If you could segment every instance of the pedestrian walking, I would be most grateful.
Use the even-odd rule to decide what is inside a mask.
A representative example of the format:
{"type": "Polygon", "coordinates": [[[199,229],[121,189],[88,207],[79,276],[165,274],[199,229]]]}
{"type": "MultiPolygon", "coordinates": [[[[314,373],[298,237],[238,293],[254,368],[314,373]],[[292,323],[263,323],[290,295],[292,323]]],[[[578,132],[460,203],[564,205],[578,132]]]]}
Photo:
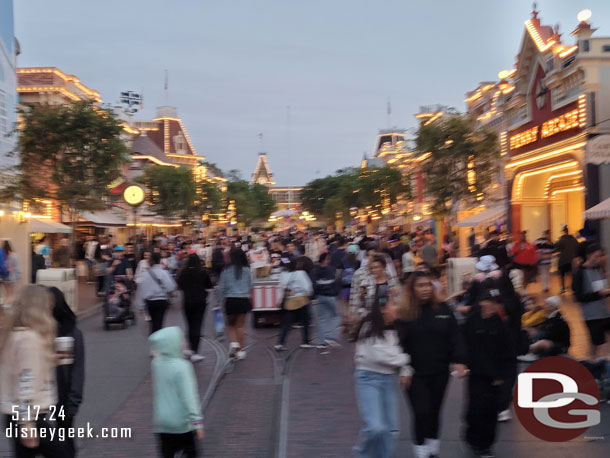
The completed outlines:
{"type": "Polygon", "coordinates": [[[466,351],[466,363],[470,371],[467,386],[467,395],[468,399],[465,416],[466,429],[464,438],[476,457],[493,458],[491,448],[495,440],[495,435],[498,418],[497,413],[499,409],[502,395],[501,388],[510,372],[513,356],[510,351],[509,337],[507,329],[499,315],[502,309],[500,289],[491,289],[484,290],[478,299],[478,304],[469,315],[462,329],[466,351]]]}
{"type": "Polygon", "coordinates": [[[357,260],[357,256],[359,249],[358,245],[352,244],[347,247],[347,251],[344,257],[341,265],[341,269],[337,271],[337,276],[340,281],[339,301],[340,307],[340,314],[343,321],[347,322],[349,318],[349,301],[354,274],[360,267],[361,262],[357,260]]]}
{"type": "Polygon", "coordinates": [[[199,362],[205,358],[198,352],[201,336],[201,329],[207,304],[207,290],[213,287],[208,271],[202,267],[200,258],[197,254],[191,253],[188,257],[186,267],[180,273],[177,280],[178,287],[183,291],[183,309],[188,331],[188,335],[189,349],[185,352],[190,358],[191,362],[199,362]]]}
{"type": "Polygon", "coordinates": [[[309,311],[310,298],[313,293],[313,286],[309,276],[305,271],[306,261],[307,257],[301,257],[291,261],[287,271],[281,273],[279,281],[280,300],[282,305],[282,320],[280,333],[278,341],[274,347],[276,351],[281,351],[285,350],[285,343],[293,323],[298,321],[301,326],[302,336],[300,348],[313,348],[310,342],[309,333],[310,316],[309,311]]]}
{"type": "Polygon", "coordinates": [[[424,246],[420,250],[420,254],[424,263],[431,269],[435,268],[438,264],[438,255],[436,247],[434,245],[434,238],[426,238],[426,242],[424,246]]]}
{"type": "Polygon", "coordinates": [[[204,436],[203,417],[201,410],[196,377],[192,365],[183,358],[184,337],[180,327],[168,327],[155,332],[150,335],[149,339],[152,349],[158,355],[151,361],[153,392],[153,426],[159,442],[160,456],[164,458],[174,458],[180,451],[183,458],[195,458],[198,452],[195,438],[200,441],[204,436]]]}
{"type": "Polygon", "coordinates": [[[57,249],[53,251],[53,262],[57,267],[62,268],[70,268],[72,264],[73,257],[71,251],[68,238],[62,238],[60,241],[60,245],[57,249]]]}
{"type": "Polygon", "coordinates": [[[440,427],[440,412],[449,377],[450,371],[456,371],[461,378],[468,372],[464,362],[463,346],[460,337],[457,322],[449,305],[439,300],[435,292],[430,272],[415,271],[410,277],[405,288],[405,296],[400,312],[400,319],[396,324],[402,347],[405,353],[410,354],[414,374],[406,393],[413,413],[414,443],[415,458],[426,458],[439,455],[440,445],[439,435],[440,427]]]}
{"type": "Polygon", "coordinates": [[[387,259],[384,255],[378,254],[373,250],[368,253],[371,257],[367,266],[358,270],[354,276],[354,281],[352,285],[352,289],[357,287],[357,291],[352,291],[350,295],[350,312],[353,317],[361,318],[367,315],[376,299],[386,300],[392,290],[397,291],[399,287],[399,283],[396,277],[392,276],[389,272],[387,259]]]}
{"type": "Polygon", "coordinates": [[[93,269],[96,262],[96,253],[99,249],[99,244],[93,235],[87,235],[86,240],[84,246],[85,256],[85,260],[87,264],[88,268],[88,281],[93,281],[93,269]]]}
{"type": "Polygon", "coordinates": [[[523,271],[524,277],[524,288],[527,288],[527,285],[535,279],[535,272],[538,259],[537,251],[534,245],[527,241],[527,232],[523,230],[520,234],[520,239],[512,245],[510,254],[511,254],[515,267],[523,271]]]}
{"type": "Polygon", "coordinates": [[[578,251],[578,242],[575,237],[569,234],[568,226],[564,225],[562,230],[563,234],[555,245],[556,250],[559,251],[558,268],[561,278],[561,289],[560,294],[563,294],[567,291],[565,279],[566,275],[572,273],[572,266],[578,251]]]}
{"type": "Polygon", "coordinates": [[[245,343],[245,325],[247,313],[252,310],[251,298],[252,290],[252,278],[248,263],[247,256],[241,248],[233,248],[230,252],[230,264],[222,272],[220,276],[219,287],[220,292],[225,301],[225,313],[227,317],[227,333],[230,340],[230,356],[234,356],[240,360],[246,358],[245,343]]]}
{"type": "MultiPolygon", "coordinates": [[[[15,293],[15,287],[21,277],[21,271],[18,256],[13,250],[11,245],[7,239],[3,244],[2,248],[0,251],[3,252],[4,258],[3,264],[5,268],[6,275],[3,281],[1,273],[0,275],[0,282],[3,283],[5,296],[3,298],[5,304],[10,304],[13,302],[15,293]]],[[[0,271],[2,271],[1,267],[0,271]]]]}
{"type": "Polygon", "coordinates": [[[409,245],[405,245],[405,251],[402,257],[402,272],[403,276],[402,277],[403,281],[407,281],[409,277],[415,270],[415,256],[409,245]]]}
{"type": "MultiPolygon", "coordinates": [[[[64,294],[57,287],[51,287],[50,290],[54,298],[53,315],[57,323],[57,337],[72,337],[73,343],[72,364],[58,364],[56,368],[57,396],[58,396],[57,409],[63,409],[64,415],[58,417],[58,425],[66,431],[74,426],[74,419],[82,402],[85,378],[85,349],[83,335],[76,325],[76,316],[66,302],[64,294]]],[[[66,434],[65,445],[66,445],[65,458],[72,458],[76,456],[76,450],[74,438],[66,434]]]]}
{"type": "Polygon", "coordinates": [[[44,235],[39,241],[35,249],[36,254],[44,256],[45,261],[45,265],[48,269],[53,264],[51,263],[52,259],[52,251],[48,244],[46,235],[44,235]]]}
{"type": "Polygon", "coordinates": [[[165,314],[169,305],[170,294],[176,290],[176,283],[168,271],[164,270],[160,264],[160,253],[153,253],[150,258],[151,268],[145,271],[142,277],[139,287],[141,291],[141,297],[146,305],[147,312],[151,319],[150,324],[150,334],[154,333],[162,328],[165,314]]]}
{"type": "Polygon", "coordinates": [[[322,253],[319,258],[320,262],[319,266],[312,271],[312,279],[315,295],[318,303],[317,308],[318,346],[320,348],[338,345],[338,329],[340,324],[341,318],[337,302],[337,289],[336,270],[330,263],[330,258],[327,253],[322,253]]]}
{"type": "Polygon", "coordinates": [[[610,331],[610,312],[608,308],[608,298],[610,294],[610,286],[605,271],[606,258],[604,249],[598,243],[592,243],[587,246],[585,253],[586,260],[579,265],[574,275],[572,285],[576,299],[580,304],[583,317],[588,328],[591,341],[591,359],[602,356],[601,351],[602,346],[606,341],[606,333],[610,331]]]}
{"type": "Polygon", "coordinates": [[[358,441],[353,450],[357,458],[391,458],[394,454],[399,428],[399,392],[398,375],[405,388],[409,386],[412,373],[409,355],[403,352],[394,324],[398,313],[398,305],[391,299],[386,302],[375,301],[369,313],[361,322],[358,329],[355,356],[355,388],[361,418],[364,424],[359,434],[358,441]]]}
{"type": "Polygon", "coordinates": [[[49,410],[57,405],[56,372],[55,374],[56,356],[54,349],[54,342],[57,326],[52,314],[53,296],[46,287],[39,285],[27,285],[21,291],[19,296],[13,303],[0,339],[0,411],[3,415],[6,426],[12,433],[13,456],[19,458],[29,458],[41,455],[46,458],[59,458],[67,456],[65,443],[55,437],[53,441],[48,434],[42,436],[35,431],[43,428],[47,431],[58,428],[57,418],[61,412],[51,415],[49,410]],[[33,418],[32,412],[37,412],[37,418],[33,418]],[[14,406],[19,406],[16,414],[14,406]]]}
{"type": "Polygon", "coordinates": [[[535,244],[539,257],[538,269],[540,274],[543,292],[549,292],[550,286],[550,272],[553,253],[557,250],[551,240],[551,230],[545,230],[540,238],[535,241],[535,244]]]}

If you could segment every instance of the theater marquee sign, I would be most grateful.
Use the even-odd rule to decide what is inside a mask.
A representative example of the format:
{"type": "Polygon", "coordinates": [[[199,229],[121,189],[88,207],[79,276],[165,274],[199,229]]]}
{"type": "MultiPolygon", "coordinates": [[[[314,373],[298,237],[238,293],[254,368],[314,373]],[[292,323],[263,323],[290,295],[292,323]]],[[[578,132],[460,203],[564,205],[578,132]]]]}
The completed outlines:
{"type": "Polygon", "coordinates": [[[551,137],[562,132],[581,127],[584,120],[580,118],[584,115],[578,108],[544,122],[541,126],[535,126],[527,130],[511,136],[510,139],[510,147],[511,151],[533,143],[539,140],[551,137]]]}

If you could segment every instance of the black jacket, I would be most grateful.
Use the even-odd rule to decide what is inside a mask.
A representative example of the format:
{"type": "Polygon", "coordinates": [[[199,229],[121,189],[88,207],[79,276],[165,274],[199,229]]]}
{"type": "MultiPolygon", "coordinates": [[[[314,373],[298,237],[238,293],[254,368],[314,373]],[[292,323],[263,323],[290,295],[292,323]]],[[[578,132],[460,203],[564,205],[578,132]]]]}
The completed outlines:
{"type": "Polygon", "coordinates": [[[508,331],[501,318],[496,315],[486,319],[481,316],[480,309],[475,309],[468,317],[462,328],[462,333],[466,349],[466,364],[474,376],[483,377],[492,380],[505,380],[510,373],[511,361],[514,361],[514,356],[510,350],[508,331]]]}
{"type": "Polygon", "coordinates": [[[416,375],[432,375],[448,372],[450,363],[460,363],[464,361],[464,348],[459,333],[458,325],[451,309],[446,303],[442,302],[435,310],[430,304],[422,304],[420,316],[412,321],[397,321],[396,326],[403,349],[411,358],[411,365],[414,369],[416,375]]]}
{"type": "Polygon", "coordinates": [[[582,264],[578,266],[573,276],[572,288],[575,296],[578,302],[583,303],[593,302],[600,300],[604,298],[599,292],[593,292],[585,293],[585,287],[584,270],[588,268],[582,264]]]}
{"type": "MultiPolygon", "coordinates": [[[[524,312],[524,308],[519,295],[515,292],[514,287],[508,275],[504,272],[501,277],[492,282],[494,287],[498,288],[500,293],[500,301],[503,306],[506,317],[505,323],[509,333],[509,340],[508,344],[511,352],[516,357],[519,353],[519,342],[521,330],[521,318],[524,312]]],[[[484,284],[478,281],[473,281],[468,291],[469,305],[473,306],[471,313],[479,313],[479,299],[486,289],[484,284]]]]}
{"type": "Polygon", "coordinates": [[[74,360],[73,364],[67,365],[57,365],[56,372],[58,402],[57,404],[59,412],[59,407],[63,407],[66,417],[75,417],[83,398],[84,383],[85,377],[85,352],[84,341],[82,333],[76,326],[76,317],[65,301],[63,294],[56,288],[50,288],[55,299],[55,303],[53,311],[53,315],[58,324],[58,337],[74,337],[74,360]]]}
{"type": "Polygon", "coordinates": [[[496,240],[490,240],[480,254],[481,256],[486,255],[493,255],[498,265],[502,270],[509,262],[509,258],[506,250],[506,246],[504,242],[496,240]]]}
{"type": "Polygon", "coordinates": [[[553,356],[567,353],[570,345],[570,330],[568,325],[559,310],[557,310],[547,317],[547,318],[540,326],[537,335],[540,340],[549,340],[553,342],[553,347],[548,356],[553,356]]]}
{"type": "Polygon", "coordinates": [[[177,280],[178,287],[184,292],[184,304],[189,306],[196,305],[205,307],[206,303],[207,294],[206,290],[213,287],[212,283],[206,269],[185,268],[180,274],[177,280]]]}
{"type": "Polygon", "coordinates": [[[311,276],[315,295],[331,296],[335,296],[338,294],[338,290],[336,276],[336,268],[330,264],[326,266],[319,266],[313,269],[311,276]]]}

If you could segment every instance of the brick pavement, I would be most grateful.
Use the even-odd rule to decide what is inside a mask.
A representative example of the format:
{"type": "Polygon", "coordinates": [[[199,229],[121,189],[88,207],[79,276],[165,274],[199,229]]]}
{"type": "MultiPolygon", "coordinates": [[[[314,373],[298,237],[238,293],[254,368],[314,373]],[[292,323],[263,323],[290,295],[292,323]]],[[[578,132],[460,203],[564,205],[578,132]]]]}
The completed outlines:
{"type": "MultiPolygon", "coordinates": [[[[204,457],[223,458],[245,457],[260,458],[273,457],[275,445],[274,435],[276,431],[275,425],[277,420],[275,404],[279,388],[276,380],[273,359],[263,340],[249,349],[247,359],[235,363],[231,371],[225,375],[206,412],[206,438],[204,442],[204,457]]],[[[264,336],[274,331],[268,330],[256,331],[264,336]]]]}

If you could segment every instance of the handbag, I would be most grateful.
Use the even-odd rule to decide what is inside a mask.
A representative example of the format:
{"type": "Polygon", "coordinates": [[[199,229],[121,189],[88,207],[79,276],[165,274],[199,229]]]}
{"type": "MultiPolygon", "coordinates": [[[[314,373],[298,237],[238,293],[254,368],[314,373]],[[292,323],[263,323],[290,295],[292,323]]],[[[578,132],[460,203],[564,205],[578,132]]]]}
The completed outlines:
{"type": "Polygon", "coordinates": [[[294,297],[288,298],[284,300],[283,307],[286,310],[297,310],[305,306],[309,303],[309,298],[305,296],[298,296],[294,297]]]}

